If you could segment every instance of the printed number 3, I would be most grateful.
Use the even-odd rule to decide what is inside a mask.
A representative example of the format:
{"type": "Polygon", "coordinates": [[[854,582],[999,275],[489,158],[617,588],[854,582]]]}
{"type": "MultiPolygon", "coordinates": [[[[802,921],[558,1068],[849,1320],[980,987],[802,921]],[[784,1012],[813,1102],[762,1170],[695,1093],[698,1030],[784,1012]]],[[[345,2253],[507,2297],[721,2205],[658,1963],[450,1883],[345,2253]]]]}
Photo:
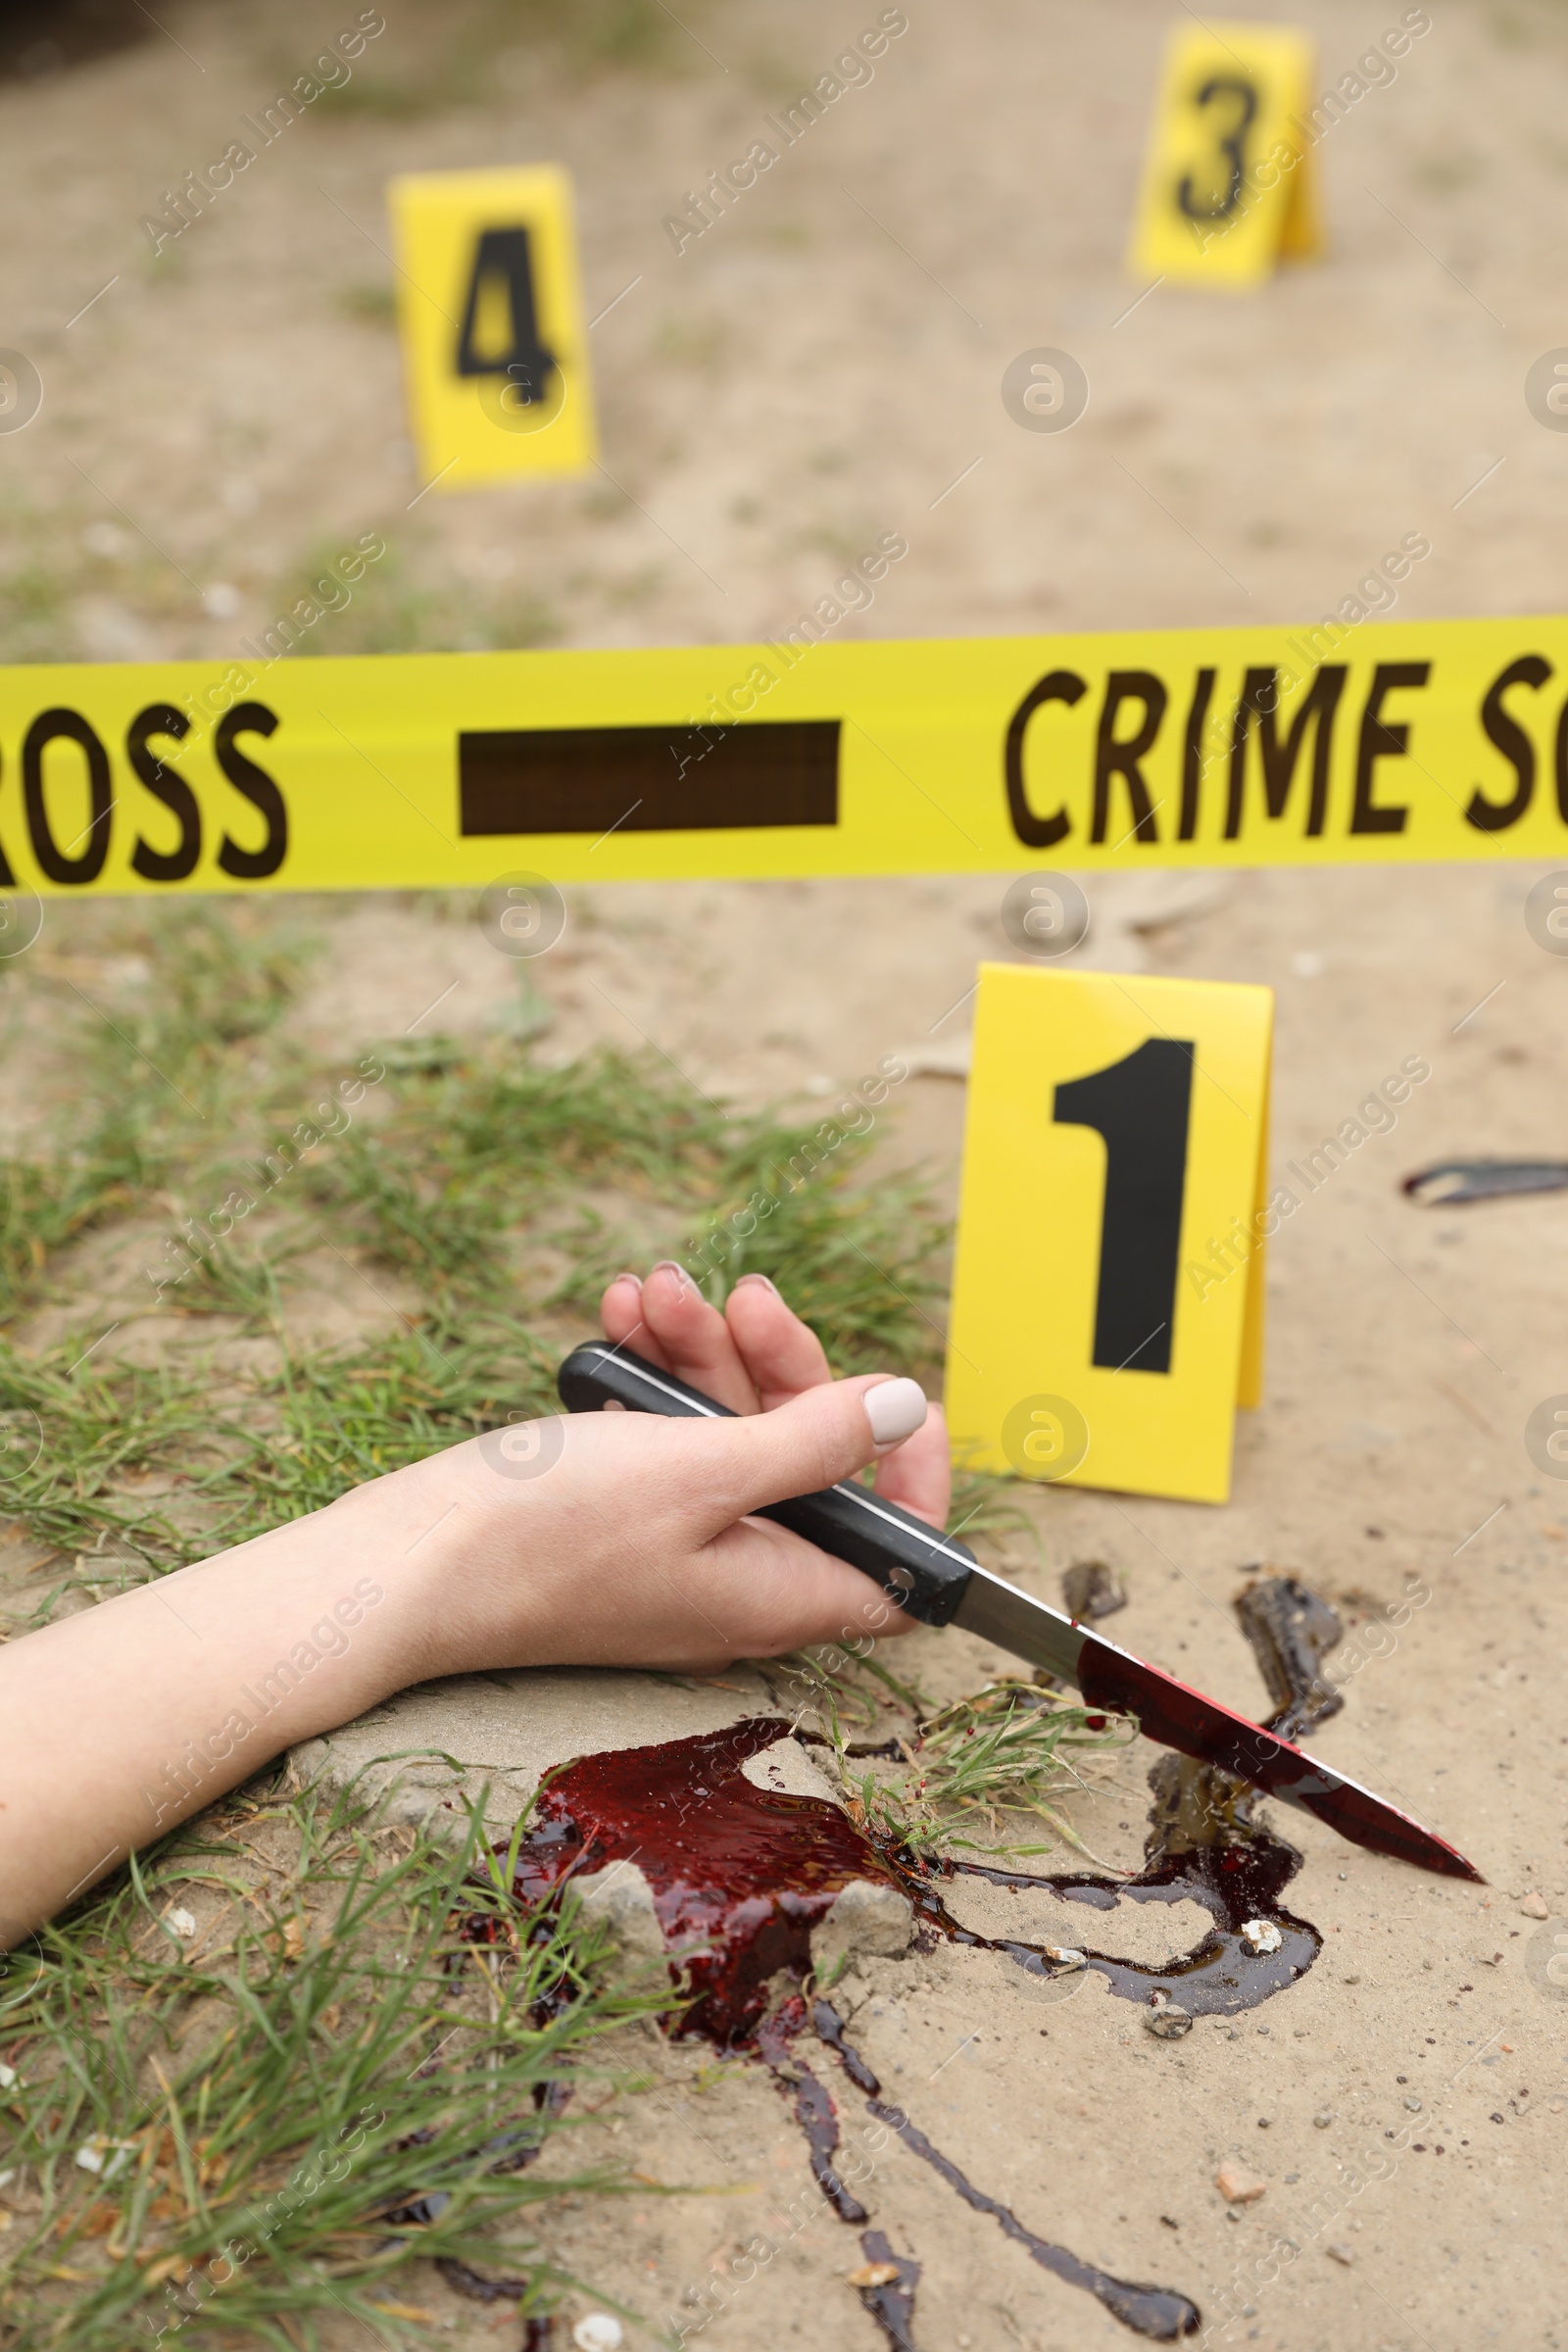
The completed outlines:
{"type": "Polygon", "coordinates": [[[1245,179],[1244,138],[1256,114],[1258,101],[1256,89],[1247,78],[1223,75],[1210,78],[1197,93],[1196,104],[1200,111],[1209,107],[1217,100],[1234,99],[1240,108],[1230,132],[1217,140],[1218,155],[1229,163],[1229,182],[1223,194],[1195,201],[1193,174],[1184,174],[1177,192],[1179,209],[1188,220],[1208,221],[1228,220],[1238,207],[1245,179]]]}
{"type": "Polygon", "coordinates": [[[1054,1089],[1053,1122],[1087,1127],[1102,1136],[1106,1156],[1093,1363],[1100,1368],[1169,1374],[1186,1170],[1194,1042],[1152,1038],[1115,1064],[1054,1089]]]}

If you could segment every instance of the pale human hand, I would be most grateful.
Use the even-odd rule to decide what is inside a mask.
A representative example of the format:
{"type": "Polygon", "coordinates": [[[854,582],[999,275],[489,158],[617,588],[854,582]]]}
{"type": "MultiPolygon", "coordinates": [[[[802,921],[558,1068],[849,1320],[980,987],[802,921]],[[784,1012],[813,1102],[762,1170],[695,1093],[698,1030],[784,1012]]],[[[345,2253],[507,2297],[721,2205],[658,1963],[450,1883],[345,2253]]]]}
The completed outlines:
{"type": "MultiPolygon", "coordinates": [[[[941,1527],[952,1485],[945,1423],[912,1382],[865,1376],[834,1384],[820,1344],[763,1276],[742,1277],[719,1314],[678,1266],[665,1262],[646,1279],[618,1276],[601,1302],[605,1336],[729,1406],[739,1421],[671,1420],[612,1410],[543,1425],[541,1445],[508,1477],[498,1474],[439,1640],[440,1672],[480,1665],[561,1663],[714,1667],[742,1655],[771,1655],[816,1642],[907,1632],[909,1623],[866,1577],[772,1522],[747,1516],[764,1504],[828,1486],[878,1458],[878,1492],[941,1527]],[[518,1577],[514,1550],[526,1546],[526,1574],[518,1577]]],[[[504,1459],[493,1438],[472,1448],[492,1466],[504,1459]]]]}

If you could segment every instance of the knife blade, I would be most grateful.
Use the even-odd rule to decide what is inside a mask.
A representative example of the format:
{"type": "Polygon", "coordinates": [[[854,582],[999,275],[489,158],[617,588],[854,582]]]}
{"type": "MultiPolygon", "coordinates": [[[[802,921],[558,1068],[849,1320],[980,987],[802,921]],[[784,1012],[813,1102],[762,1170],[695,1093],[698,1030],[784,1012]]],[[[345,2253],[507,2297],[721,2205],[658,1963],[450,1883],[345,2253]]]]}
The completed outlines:
{"type": "MultiPolygon", "coordinates": [[[[1447,1841],[1364,1786],[985,1569],[964,1544],[860,1486],[845,1481],[832,1488],[773,1504],[759,1511],[870,1576],[909,1615],[935,1628],[952,1623],[1076,1686],[1088,1705],[1130,1716],[1150,1740],[1222,1769],[1323,1820],[1350,1842],[1447,1876],[1485,1884],[1481,1873],[1447,1841]]],[[[732,1417],[728,1408],[622,1347],[595,1341],[573,1350],[561,1365],[557,1387],[568,1413],[602,1409],[607,1404],[672,1417],[732,1417]]]]}

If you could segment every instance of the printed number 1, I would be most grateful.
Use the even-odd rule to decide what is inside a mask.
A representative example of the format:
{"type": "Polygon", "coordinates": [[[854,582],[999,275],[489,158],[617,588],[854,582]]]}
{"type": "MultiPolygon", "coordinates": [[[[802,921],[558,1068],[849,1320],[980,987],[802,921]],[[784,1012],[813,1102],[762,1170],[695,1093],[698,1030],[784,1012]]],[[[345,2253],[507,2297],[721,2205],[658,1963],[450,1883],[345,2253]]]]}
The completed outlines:
{"type": "Polygon", "coordinates": [[[1149,1040],[1117,1063],[1054,1089],[1053,1123],[1089,1127],[1104,1141],[1106,1156],[1093,1363],[1099,1368],[1169,1374],[1185,1180],[1195,1042],[1164,1038],[1149,1040]]]}

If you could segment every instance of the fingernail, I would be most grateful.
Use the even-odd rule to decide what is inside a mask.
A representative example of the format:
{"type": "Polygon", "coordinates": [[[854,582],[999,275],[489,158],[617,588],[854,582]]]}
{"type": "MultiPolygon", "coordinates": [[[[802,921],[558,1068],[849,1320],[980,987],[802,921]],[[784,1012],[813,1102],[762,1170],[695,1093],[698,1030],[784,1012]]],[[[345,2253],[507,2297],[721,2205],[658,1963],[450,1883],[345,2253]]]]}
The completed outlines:
{"type": "Polygon", "coordinates": [[[689,1278],[684,1267],[675,1260],[658,1261],[653,1269],[654,1272],[664,1271],[672,1274],[683,1287],[689,1278]]]}
{"type": "Polygon", "coordinates": [[[739,1277],[733,1287],[735,1291],[748,1286],[761,1287],[776,1297],[781,1297],[771,1279],[759,1272],[749,1272],[739,1277]]]}
{"type": "Polygon", "coordinates": [[[864,1394],[863,1405],[878,1449],[887,1449],[905,1441],[924,1424],[928,1402],[917,1381],[905,1377],[887,1380],[864,1394]]]}
{"type": "Polygon", "coordinates": [[[641,1278],[635,1272],[628,1270],[622,1270],[613,1277],[610,1287],[614,1287],[621,1283],[631,1283],[640,1294],[642,1287],[641,1278]]]}

